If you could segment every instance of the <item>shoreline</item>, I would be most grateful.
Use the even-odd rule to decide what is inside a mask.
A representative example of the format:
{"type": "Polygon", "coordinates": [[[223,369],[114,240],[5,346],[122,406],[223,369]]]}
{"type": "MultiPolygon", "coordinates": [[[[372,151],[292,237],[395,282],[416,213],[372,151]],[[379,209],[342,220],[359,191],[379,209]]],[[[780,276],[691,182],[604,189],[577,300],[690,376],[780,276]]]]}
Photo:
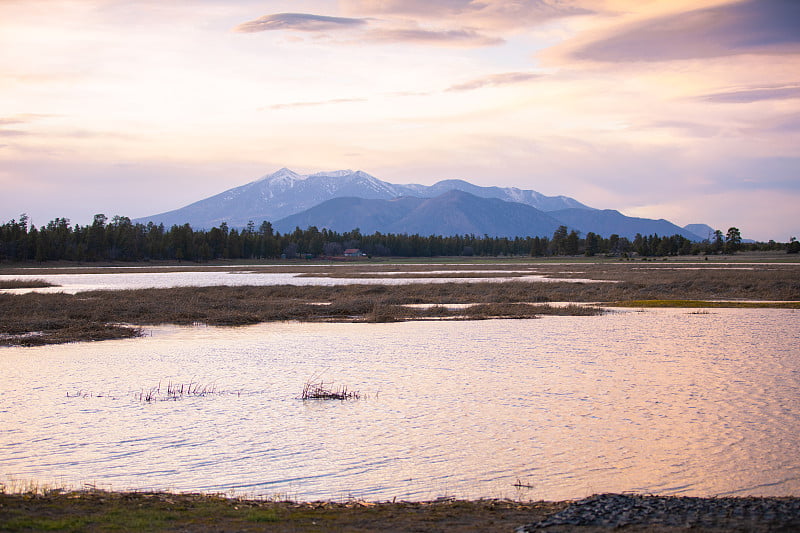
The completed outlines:
{"type": "Polygon", "coordinates": [[[442,498],[432,501],[369,502],[357,500],[342,502],[319,501],[311,502],[252,500],[194,493],[79,491],[50,490],[42,493],[0,493],[0,530],[7,531],[141,531],[266,531],[285,532],[342,531],[517,531],[521,533],[540,531],[609,531],[624,527],[626,531],[666,532],[691,530],[698,532],[734,531],[789,531],[800,527],[800,496],[713,498],[619,494],[601,494],[578,500],[528,502],[511,500],[461,500],[442,498]]]}

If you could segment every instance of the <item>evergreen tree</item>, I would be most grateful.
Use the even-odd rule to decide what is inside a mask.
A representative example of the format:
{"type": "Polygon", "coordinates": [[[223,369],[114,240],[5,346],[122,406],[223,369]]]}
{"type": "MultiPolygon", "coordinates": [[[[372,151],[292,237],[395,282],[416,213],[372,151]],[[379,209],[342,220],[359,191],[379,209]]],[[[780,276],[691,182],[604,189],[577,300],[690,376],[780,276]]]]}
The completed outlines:
{"type": "Polygon", "coordinates": [[[735,253],[740,249],[742,240],[740,230],[735,227],[729,228],[725,238],[725,252],[731,254],[735,253]]]}

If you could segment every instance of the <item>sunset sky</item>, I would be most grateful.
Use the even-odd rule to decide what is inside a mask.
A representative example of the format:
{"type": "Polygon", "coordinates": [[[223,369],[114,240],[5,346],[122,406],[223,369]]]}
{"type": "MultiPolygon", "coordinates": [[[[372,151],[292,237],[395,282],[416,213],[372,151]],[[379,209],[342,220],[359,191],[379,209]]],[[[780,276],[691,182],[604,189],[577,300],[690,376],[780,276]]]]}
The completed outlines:
{"type": "Polygon", "coordinates": [[[511,186],[571,197],[592,207],[618,209],[626,215],[667,219],[677,224],[706,223],[724,232],[737,225],[745,238],[786,241],[800,232],[800,3],[795,0],[195,0],[0,0],[0,224],[26,212],[38,227],[59,216],[86,225],[95,213],[140,217],[174,209],[286,167],[301,173],[357,168],[389,182],[429,184],[457,177],[479,185],[511,186]]]}

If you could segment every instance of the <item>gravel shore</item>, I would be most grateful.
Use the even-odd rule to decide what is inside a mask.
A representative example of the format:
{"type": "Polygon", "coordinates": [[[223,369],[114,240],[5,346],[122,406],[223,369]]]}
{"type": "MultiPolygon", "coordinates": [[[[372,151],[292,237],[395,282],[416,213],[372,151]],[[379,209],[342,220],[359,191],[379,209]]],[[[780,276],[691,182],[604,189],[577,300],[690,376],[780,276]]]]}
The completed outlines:
{"type": "Polygon", "coordinates": [[[627,531],[677,531],[690,529],[694,531],[800,531],[800,498],[710,498],[651,496],[616,494],[601,494],[574,502],[565,509],[543,520],[517,528],[516,533],[574,531],[598,531],[623,528],[627,531]]]}

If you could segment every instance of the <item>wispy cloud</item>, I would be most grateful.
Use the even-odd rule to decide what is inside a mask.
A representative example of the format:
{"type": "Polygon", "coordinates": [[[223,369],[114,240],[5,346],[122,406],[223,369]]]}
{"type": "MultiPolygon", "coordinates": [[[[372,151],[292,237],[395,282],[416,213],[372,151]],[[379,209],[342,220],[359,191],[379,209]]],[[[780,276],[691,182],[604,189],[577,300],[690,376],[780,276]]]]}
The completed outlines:
{"type": "Polygon", "coordinates": [[[434,93],[427,91],[398,91],[394,92],[385,93],[385,96],[394,97],[412,97],[429,96],[434,93]]]}
{"type": "Polygon", "coordinates": [[[484,34],[472,28],[434,28],[422,27],[415,22],[361,18],[334,17],[301,13],[278,13],[264,16],[237,26],[234,31],[241,33],[252,33],[268,31],[287,31],[317,34],[319,36],[330,36],[333,32],[356,31],[350,39],[338,39],[344,43],[358,42],[360,44],[367,42],[382,44],[407,43],[412,44],[477,47],[497,45],[505,41],[501,38],[484,34]]]}
{"type": "Polygon", "coordinates": [[[450,92],[469,91],[487,87],[494,87],[522,83],[530,81],[534,79],[541,78],[541,74],[529,72],[510,72],[490,75],[473,79],[466,82],[451,86],[446,91],[450,92]]]}
{"type": "Polygon", "coordinates": [[[612,33],[581,46],[572,53],[573,57],[586,60],[606,62],[624,62],[633,61],[654,62],[685,59],[719,57],[749,53],[800,53],[800,3],[792,0],[748,0],[741,2],[656,17],[615,29],[612,33]]]}
{"type": "Polygon", "coordinates": [[[779,100],[800,98],[800,84],[796,85],[786,86],[763,87],[727,92],[721,92],[707,95],[703,97],[705,100],[722,103],[749,103],[767,100],[779,100]]]}
{"type": "Polygon", "coordinates": [[[254,20],[235,26],[234,31],[242,33],[250,33],[281,30],[309,32],[324,32],[334,29],[350,28],[362,26],[368,22],[364,19],[326,16],[301,13],[281,13],[277,14],[266,15],[254,20]]]}
{"type": "Polygon", "coordinates": [[[729,189],[769,189],[781,191],[800,191],[800,180],[797,180],[797,173],[800,168],[800,157],[746,157],[737,159],[735,168],[726,169],[726,174],[721,179],[729,189]]]}
{"type": "Polygon", "coordinates": [[[370,0],[344,0],[340,2],[345,10],[352,12],[363,12],[387,15],[407,15],[440,17],[444,15],[451,15],[477,9],[471,0],[384,0],[380,1],[370,0]]]}
{"type": "Polygon", "coordinates": [[[0,129],[0,137],[16,137],[28,135],[28,132],[23,131],[19,130],[10,130],[0,129]]]}
{"type": "Polygon", "coordinates": [[[372,30],[366,34],[366,38],[371,41],[381,43],[406,43],[466,46],[491,46],[501,44],[505,41],[501,38],[488,36],[471,29],[439,30],[409,27],[411,28],[389,28],[372,30]]]}
{"type": "Polygon", "coordinates": [[[506,0],[384,0],[377,2],[373,0],[341,0],[340,4],[347,13],[370,14],[393,17],[412,17],[422,20],[449,20],[456,24],[480,29],[507,29],[527,27],[558,18],[580,15],[591,14],[591,10],[578,6],[573,2],[564,2],[560,0],[532,0],[511,2],[506,0]]]}
{"type": "Polygon", "coordinates": [[[275,104],[261,109],[268,109],[277,110],[286,109],[321,106],[337,104],[366,102],[367,98],[340,98],[336,99],[333,99],[321,101],[303,101],[279,104],[275,104]]]}
{"type": "Polygon", "coordinates": [[[765,128],[769,131],[783,134],[788,133],[795,134],[800,131],[800,113],[795,113],[783,116],[765,128]]]}
{"type": "Polygon", "coordinates": [[[712,126],[695,122],[676,120],[663,120],[645,124],[641,127],[648,128],[665,129],[678,131],[691,137],[706,138],[712,137],[719,134],[719,128],[712,126]]]}
{"type": "Polygon", "coordinates": [[[44,118],[47,118],[53,116],[47,114],[27,113],[23,113],[10,116],[0,117],[0,125],[25,124],[44,118]]]}
{"type": "Polygon", "coordinates": [[[29,135],[29,132],[18,129],[4,129],[3,126],[16,126],[25,125],[47,115],[27,114],[18,114],[13,116],[0,117],[0,137],[20,137],[29,135]]]}

